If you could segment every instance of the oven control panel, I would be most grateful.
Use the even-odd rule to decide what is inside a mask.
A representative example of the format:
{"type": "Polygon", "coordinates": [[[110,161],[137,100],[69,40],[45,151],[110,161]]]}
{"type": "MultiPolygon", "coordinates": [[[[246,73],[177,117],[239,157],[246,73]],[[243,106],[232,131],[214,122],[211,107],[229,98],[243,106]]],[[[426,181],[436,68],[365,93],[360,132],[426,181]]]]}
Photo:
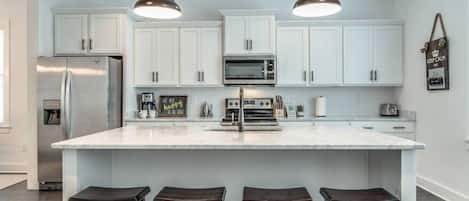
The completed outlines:
{"type": "MultiPolygon", "coordinates": [[[[273,99],[271,98],[246,98],[248,99],[244,99],[244,109],[272,109],[273,107],[273,99]]],[[[235,98],[233,99],[226,99],[226,109],[240,109],[240,99],[235,98]]]]}

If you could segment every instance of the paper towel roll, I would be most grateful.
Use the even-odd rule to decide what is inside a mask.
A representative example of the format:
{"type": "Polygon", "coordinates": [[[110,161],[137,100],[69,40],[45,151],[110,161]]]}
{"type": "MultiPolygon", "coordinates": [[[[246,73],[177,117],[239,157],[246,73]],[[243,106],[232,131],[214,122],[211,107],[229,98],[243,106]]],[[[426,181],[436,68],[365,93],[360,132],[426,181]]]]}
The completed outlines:
{"type": "Polygon", "coordinates": [[[316,98],[315,99],[315,116],[318,117],[326,117],[327,115],[327,98],[321,96],[316,98]]]}

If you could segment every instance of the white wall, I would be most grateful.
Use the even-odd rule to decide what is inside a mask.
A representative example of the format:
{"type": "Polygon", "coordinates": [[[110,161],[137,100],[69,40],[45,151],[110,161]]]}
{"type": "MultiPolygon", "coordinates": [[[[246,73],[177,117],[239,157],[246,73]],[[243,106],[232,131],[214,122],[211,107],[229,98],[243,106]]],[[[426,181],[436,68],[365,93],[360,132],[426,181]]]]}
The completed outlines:
{"type": "Polygon", "coordinates": [[[0,171],[32,172],[29,178],[35,179],[35,156],[37,153],[35,143],[36,139],[35,126],[36,118],[35,95],[34,97],[36,83],[34,74],[35,70],[34,60],[35,56],[35,31],[30,20],[29,15],[34,12],[34,0],[17,0],[13,1],[7,0],[0,0],[0,18],[10,20],[11,27],[10,42],[11,50],[10,54],[11,84],[11,118],[11,132],[7,134],[0,134],[0,171]]]}
{"type": "Polygon", "coordinates": [[[405,86],[396,93],[404,109],[417,111],[417,133],[417,140],[427,144],[426,150],[418,153],[418,165],[419,183],[430,190],[454,201],[461,200],[469,200],[469,151],[465,149],[464,140],[469,129],[467,112],[469,107],[468,102],[469,89],[468,76],[468,69],[469,62],[467,58],[469,54],[468,43],[469,34],[468,29],[468,17],[469,9],[467,0],[397,0],[396,5],[397,14],[406,21],[405,42],[405,86]],[[424,55],[419,52],[429,37],[434,17],[437,12],[441,12],[445,19],[450,45],[450,62],[451,90],[440,92],[428,92],[426,88],[424,55]]]}

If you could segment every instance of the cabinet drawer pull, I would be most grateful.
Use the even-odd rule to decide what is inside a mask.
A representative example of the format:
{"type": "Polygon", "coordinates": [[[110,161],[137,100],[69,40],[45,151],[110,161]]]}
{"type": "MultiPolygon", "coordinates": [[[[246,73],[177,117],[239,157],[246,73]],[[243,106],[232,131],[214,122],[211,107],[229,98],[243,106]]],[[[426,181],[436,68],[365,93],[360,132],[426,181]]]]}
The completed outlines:
{"type": "Polygon", "coordinates": [[[85,46],[85,39],[82,39],[81,42],[82,50],[84,51],[86,47],[85,46]]]}
{"type": "Polygon", "coordinates": [[[368,130],[372,130],[375,128],[371,126],[366,126],[361,128],[368,130]]]}
{"type": "Polygon", "coordinates": [[[155,82],[158,83],[159,81],[159,73],[157,72],[155,72],[155,82]]]}
{"type": "Polygon", "coordinates": [[[403,130],[407,128],[404,126],[394,126],[393,129],[396,130],[403,130]]]}
{"type": "Polygon", "coordinates": [[[249,50],[249,40],[246,39],[245,42],[245,49],[248,50],[249,50]]]}
{"type": "Polygon", "coordinates": [[[314,82],[315,80],[315,76],[314,78],[315,73],[314,75],[314,70],[312,70],[311,73],[311,82],[314,82]]]}
{"type": "Polygon", "coordinates": [[[374,81],[374,74],[372,69],[370,72],[370,81],[374,81]]]}
{"type": "Polygon", "coordinates": [[[376,69],[374,72],[374,81],[377,81],[378,79],[378,73],[376,69]]]}
{"type": "Polygon", "coordinates": [[[93,40],[91,39],[89,39],[89,49],[92,50],[93,48],[93,40]]]}
{"type": "Polygon", "coordinates": [[[201,72],[202,77],[201,75],[201,81],[204,82],[205,82],[205,78],[204,71],[201,72]]]}
{"type": "Polygon", "coordinates": [[[306,83],[307,79],[307,74],[306,69],[303,73],[303,79],[306,83]]]}

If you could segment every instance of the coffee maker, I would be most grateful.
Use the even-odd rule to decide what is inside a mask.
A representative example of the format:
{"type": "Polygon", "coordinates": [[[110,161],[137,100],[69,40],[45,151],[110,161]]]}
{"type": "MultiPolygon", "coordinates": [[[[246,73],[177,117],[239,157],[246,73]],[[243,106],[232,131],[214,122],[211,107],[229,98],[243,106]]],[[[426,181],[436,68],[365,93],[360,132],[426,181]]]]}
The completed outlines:
{"type": "Polygon", "coordinates": [[[156,104],[155,97],[153,93],[143,93],[139,95],[138,94],[138,98],[139,112],[146,112],[147,114],[151,111],[156,111],[156,104]]]}

